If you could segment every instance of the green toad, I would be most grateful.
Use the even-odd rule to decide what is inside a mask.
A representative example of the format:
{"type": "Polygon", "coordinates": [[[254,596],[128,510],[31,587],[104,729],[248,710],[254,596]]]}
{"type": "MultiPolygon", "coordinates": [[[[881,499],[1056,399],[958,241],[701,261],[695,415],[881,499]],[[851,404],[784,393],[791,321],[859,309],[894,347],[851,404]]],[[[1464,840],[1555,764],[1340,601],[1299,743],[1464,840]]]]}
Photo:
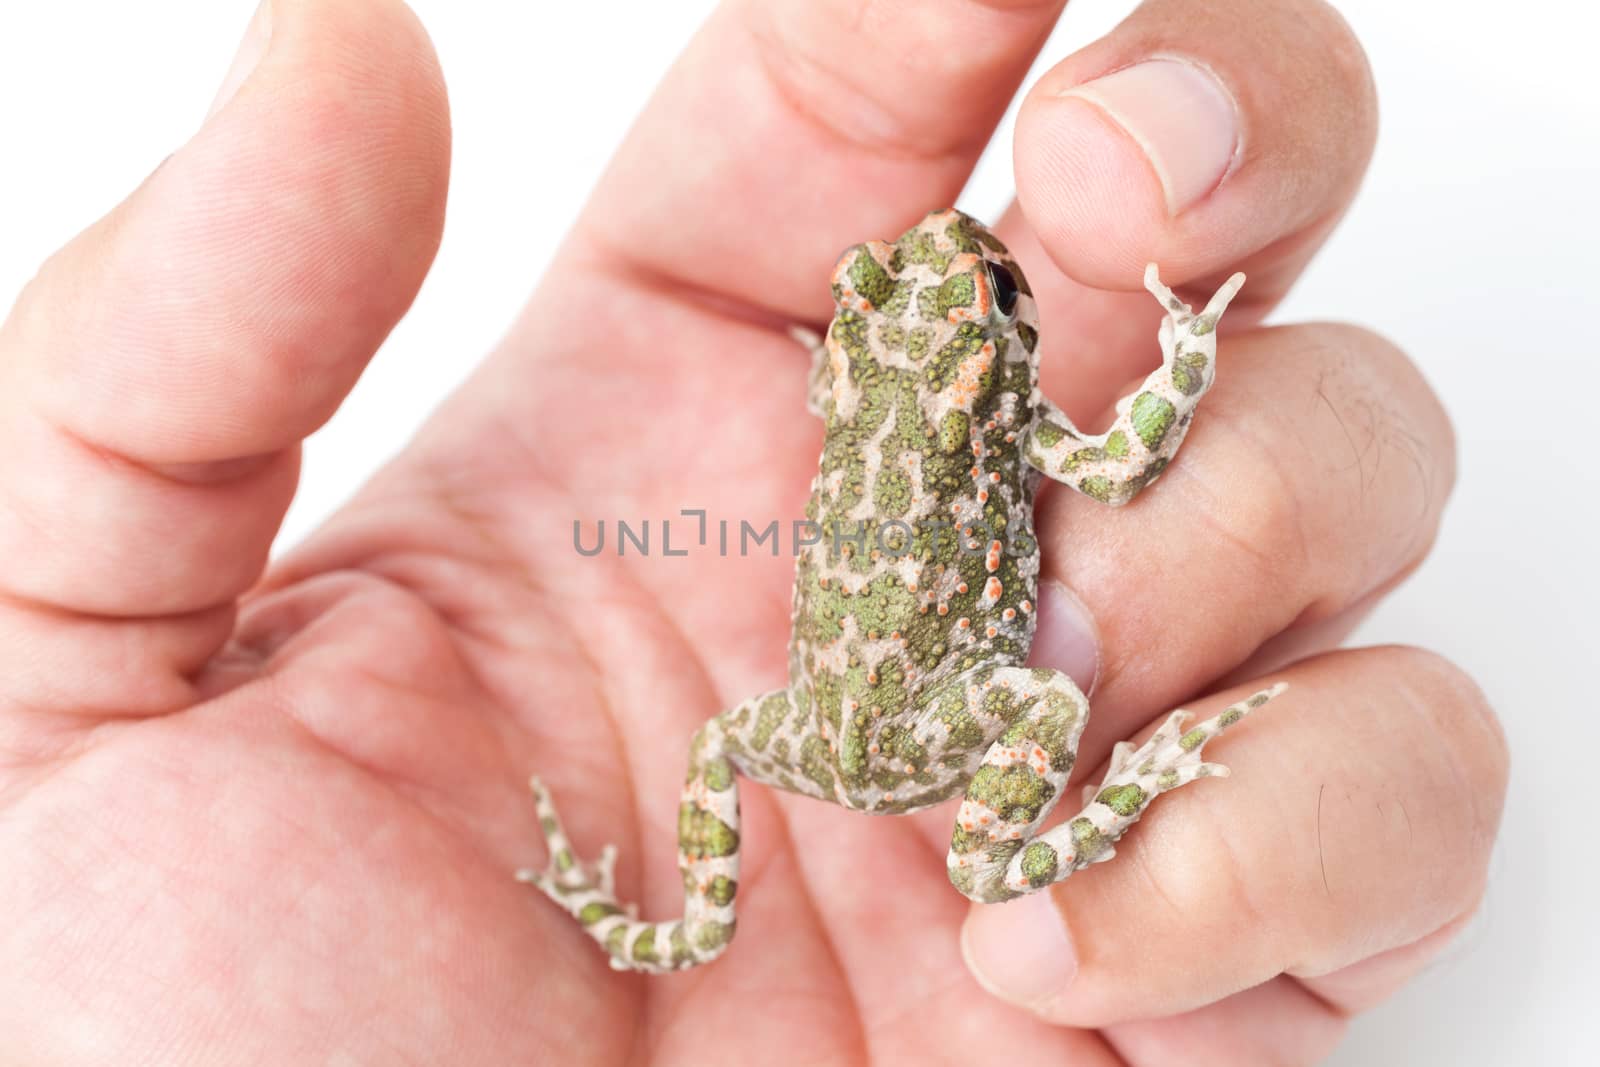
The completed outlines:
{"type": "Polygon", "coordinates": [[[677,831],[686,905],[681,918],[646,922],[614,898],[610,847],[593,866],[577,860],[546,791],[534,781],[540,820],[552,857],[547,870],[519,872],[575,917],[620,969],[665,973],[711,961],[726,949],[734,933],[740,845],[737,782],[739,776],[874,814],[909,813],[963,794],[947,860],[950,882],[975,902],[1005,901],[1060,881],[1082,867],[1112,857],[1114,844],[1158,794],[1225,769],[1201,760],[1201,746],[1281,690],[1267,690],[1186,731],[1179,710],[1143,746],[1116,745],[1109,773],[1077,815],[1041,833],[1069,778],[1090,708],[1076,684],[1058,671],[1023,666],[1033,637],[1039,556],[1032,529],[1034,491],[1046,476],[1107,504],[1122,505],[1158,478],[1179,448],[1199,400],[1214,380],[1216,321],[1244,281],[1235,274],[1196,316],[1147,269],[1146,285],[1168,312],[1159,332],[1164,364],[1119,405],[1116,423],[1100,436],[1081,433],[1038,389],[1036,306],[1018,265],[989,230],[959,211],[934,212],[892,244],[873,241],[847,250],[832,275],[837,314],[816,353],[808,403],[827,425],[807,516],[826,534],[798,557],[787,685],[712,718],[693,738],[677,831]]]}

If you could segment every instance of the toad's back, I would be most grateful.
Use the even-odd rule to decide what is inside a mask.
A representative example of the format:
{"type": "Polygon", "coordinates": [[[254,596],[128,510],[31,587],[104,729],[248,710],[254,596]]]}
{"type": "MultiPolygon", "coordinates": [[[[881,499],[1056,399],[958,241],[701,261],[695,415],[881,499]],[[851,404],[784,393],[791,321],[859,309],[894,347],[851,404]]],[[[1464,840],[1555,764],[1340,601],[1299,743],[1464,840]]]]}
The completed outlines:
{"type": "Polygon", "coordinates": [[[871,243],[849,249],[834,272],[834,290],[839,309],[826,339],[826,358],[814,384],[814,402],[826,421],[823,452],[807,512],[817,538],[798,559],[790,669],[792,689],[812,692],[817,723],[835,726],[854,709],[888,718],[903,710],[921,686],[981,661],[1020,662],[1030,641],[1038,559],[1031,526],[1033,480],[1021,448],[1032,420],[1037,330],[1022,273],[1001,244],[964,214],[946,212],[930,216],[893,244],[871,243]]]}

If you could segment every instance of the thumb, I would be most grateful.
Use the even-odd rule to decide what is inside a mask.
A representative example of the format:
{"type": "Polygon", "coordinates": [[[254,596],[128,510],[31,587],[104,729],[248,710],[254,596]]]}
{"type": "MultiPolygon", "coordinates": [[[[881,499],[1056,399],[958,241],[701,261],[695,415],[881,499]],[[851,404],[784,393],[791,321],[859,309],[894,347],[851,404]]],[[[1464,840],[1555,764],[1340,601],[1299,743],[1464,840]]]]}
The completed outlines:
{"type": "Polygon", "coordinates": [[[448,106],[431,44],[410,11],[397,0],[269,0],[257,14],[205,125],[130,197],[45,263],[0,330],[0,662],[10,701],[29,706],[158,711],[184,700],[186,676],[226,640],[234,599],[257,579],[296,482],[300,440],[328,419],[414,296],[436,250],[442,225],[449,156],[448,106]]]}

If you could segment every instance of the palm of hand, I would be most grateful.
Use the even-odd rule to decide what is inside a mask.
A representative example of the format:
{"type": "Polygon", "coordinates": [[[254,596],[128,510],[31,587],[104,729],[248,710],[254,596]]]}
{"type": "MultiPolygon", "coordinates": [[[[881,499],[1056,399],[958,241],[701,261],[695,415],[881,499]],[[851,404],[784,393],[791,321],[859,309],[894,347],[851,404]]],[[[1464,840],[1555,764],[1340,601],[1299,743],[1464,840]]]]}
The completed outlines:
{"type": "MultiPolygon", "coordinates": [[[[587,847],[614,840],[623,850],[623,886],[643,884],[645,913],[675,906],[674,805],[687,739],[701,717],[780,668],[787,632],[788,560],[691,558],[639,572],[614,559],[581,560],[569,540],[579,488],[548,481],[551,470],[580,469],[591,484],[622,487],[591,515],[671,516],[689,500],[733,516],[797,515],[819,431],[800,406],[806,357],[785,340],[669,306],[653,324],[647,295],[636,311],[658,354],[619,350],[598,373],[618,395],[748,398],[683,434],[679,402],[625,405],[616,432],[662,447],[587,452],[586,411],[552,394],[532,421],[556,427],[531,456],[509,449],[494,417],[440,419],[489,429],[462,439],[425,438],[319,539],[285,563],[244,611],[237,635],[204,684],[224,691],[165,717],[105,727],[86,754],[35,800],[21,847],[52,858],[29,873],[41,893],[40,932],[76,926],[74,948],[102,962],[83,974],[85,999],[115,998],[156,960],[192,975],[197,996],[173,1003],[190,1041],[237,1042],[238,1012],[249,1012],[267,1060],[342,1046],[363,1063],[386,1047],[463,1062],[582,1052],[583,1062],[624,1062],[641,1042],[661,1064],[702,1056],[698,1035],[714,1029],[737,1060],[783,1046],[807,1061],[851,1055],[871,1035],[912,1053],[929,1007],[958,1002],[973,1024],[1014,1012],[980,997],[960,962],[956,934],[967,907],[942,876],[947,817],[873,821],[787,797],[785,818],[766,790],[747,789],[746,933],[720,965],[672,982],[617,978],[564,916],[510,876],[518,862],[543,861],[522,779],[536,768],[567,797],[572,830],[587,847]],[[750,352],[746,382],[692,352],[750,352]],[[729,602],[721,569],[745,568],[742,595],[729,602]],[[850,989],[892,990],[901,1002],[860,1004],[850,989]],[[932,983],[885,980],[907,960],[932,983]],[[895,891],[874,903],[861,887],[888,882],[895,891]]],[[[586,355],[549,350],[541,359],[557,365],[586,355]]]]}

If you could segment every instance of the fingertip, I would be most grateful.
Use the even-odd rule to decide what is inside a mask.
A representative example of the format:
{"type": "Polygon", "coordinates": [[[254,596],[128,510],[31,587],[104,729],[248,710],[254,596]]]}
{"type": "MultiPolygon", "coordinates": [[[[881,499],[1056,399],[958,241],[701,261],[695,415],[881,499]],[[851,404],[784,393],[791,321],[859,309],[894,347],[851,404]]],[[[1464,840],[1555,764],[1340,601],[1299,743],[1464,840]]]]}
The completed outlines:
{"type": "Polygon", "coordinates": [[[1246,262],[1259,271],[1270,293],[1254,292],[1254,301],[1278,297],[1349,203],[1370,158],[1376,131],[1375,97],[1364,53],[1342,17],[1322,0],[1278,0],[1213,6],[1189,0],[1149,0],[1112,33],[1059,64],[1041,79],[1019,112],[1015,154],[1019,202],[1055,262],[1076,281],[1099,288],[1134,289],[1145,261],[1158,261],[1175,282],[1198,281],[1246,262]]]}
{"type": "Polygon", "coordinates": [[[1070,929],[1050,893],[1042,892],[1006,903],[974,905],[961,930],[962,958],[976,981],[990,994],[1006,1002],[1040,1014],[1051,1014],[1054,1005],[1067,994],[1078,971],[1078,960],[1070,929]]]}
{"type": "Polygon", "coordinates": [[[8,463],[0,464],[0,556],[9,561],[0,588],[31,602],[108,616],[179,616],[226,604],[257,580],[296,482],[300,440],[328,419],[413,299],[439,243],[448,170],[449,125],[443,85],[428,37],[400,0],[272,0],[269,16],[258,15],[223,86],[220,103],[196,134],[120,205],[51,258],[24,292],[0,332],[0,418],[8,463]]]}
{"type": "Polygon", "coordinates": [[[1155,256],[1150,253],[1167,221],[1164,192],[1159,176],[1135,141],[1101,108],[1081,96],[1052,95],[1025,105],[1018,117],[1014,160],[1020,207],[1051,259],[1075,281],[1098,288],[1125,288],[1155,256]]]}
{"type": "Polygon", "coordinates": [[[298,441],[328,418],[413,299],[434,257],[442,230],[449,161],[449,124],[444,89],[431,45],[409,8],[395,0],[271,0],[270,15],[257,14],[204,126],[128,199],[52,258],[19,301],[8,332],[24,394],[47,418],[97,446],[149,465],[203,464],[278,451],[298,441]]]}
{"type": "Polygon", "coordinates": [[[1179,217],[1206,199],[1224,180],[1239,160],[1242,134],[1237,102],[1218,76],[1201,64],[1176,57],[1152,58],[1084,82],[1061,85],[1047,78],[1018,118],[1017,173],[1025,211],[1062,267],[1081,282],[1102,287],[1124,287],[1164,254],[1167,237],[1179,217]]]}

